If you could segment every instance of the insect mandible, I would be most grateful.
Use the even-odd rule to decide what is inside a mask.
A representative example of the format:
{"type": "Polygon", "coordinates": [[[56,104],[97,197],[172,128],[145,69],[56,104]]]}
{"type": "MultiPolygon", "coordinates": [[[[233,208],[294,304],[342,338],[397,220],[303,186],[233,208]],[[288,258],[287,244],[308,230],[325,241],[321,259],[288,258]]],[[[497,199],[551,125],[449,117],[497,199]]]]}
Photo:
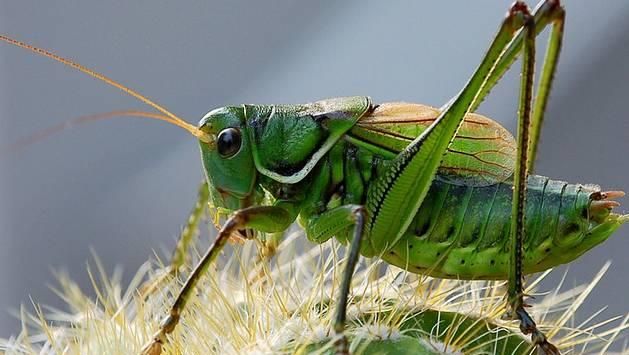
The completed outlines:
{"type": "MultiPolygon", "coordinates": [[[[537,329],[523,307],[522,276],[571,261],[604,240],[628,218],[609,212],[618,205],[613,199],[622,196],[618,191],[602,192],[597,186],[569,184],[531,175],[544,110],[558,59],[565,13],[557,1],[543,1],[532,15],[522,3],[514,3],[477,70],[461,92],[440,110],[421,105],[398,103],[375,104],[367,96],[325,100],[303,105],[246,105],[220,108],[206,114],[197,128],[185,123],[161,107],[155,107],[163,113],[154,117],[183,127],[199,139],[207,183],[201,187],[199,203],[211,202],[218,210],[231,212],[212,247],[186,283],[165,322],[146,349],[146,353],[158,353],[167,335],[175,328],[182,310],[199,277],[209,266],[230,236],[255,237],[250,231],[273,233],[283,231],[296,220],[303,226],[309,239],[321,243],[334,236],[350,246],[335,322],[335,331],[339,333],[339,352],[345,352],[347,345],[343,333],[348,290],[357,256],[376,256],[412,272],[447,278],[509,280],[509,302],[513,315],[521,321],[523,331],[532,335],[542,352],[553,354],[558,352],[537,329]],[[496,123],[482,116],[471,114],[519,54],[523,59],[517,142],[496,123]],[[551,47],[543,65],[534,108],[532,104],[535,35],[546,26],[552,26],[551,47]]],[[[146,99],[95,73],[90,73],[142,99],[146,99]]],[[[7,42],[28,47],[6,37],[1,38],[7,42]]]]}

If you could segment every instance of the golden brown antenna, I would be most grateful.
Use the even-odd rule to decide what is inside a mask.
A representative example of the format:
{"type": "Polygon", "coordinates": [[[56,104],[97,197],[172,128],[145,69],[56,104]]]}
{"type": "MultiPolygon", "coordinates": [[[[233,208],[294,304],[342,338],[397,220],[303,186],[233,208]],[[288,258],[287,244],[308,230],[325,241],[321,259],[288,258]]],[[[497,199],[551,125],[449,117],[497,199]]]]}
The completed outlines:
{"type": "Polygon", "coordinates": [[[97,121],[109,119],[115,117],[125,117],[148,118],[170,122],[173,120],[169,117],[159,113],[134,110],[118,110],[108,112],[100,113],[72,118],[43,129],[25,137],[19,139],[3,147],[0,145],[0,155],[4,152],[11,153],[30,145],[45,139],[54,134],[73,127],[77,125],[97,121]]]}
{"type": "Polygon", "coordinates": [[[146,104],[154,108],[164,115],[159,118],[148,116],[142,116],[144,117],[162,120],[183,128],[202,141],[208,143],[212,140],[210,137],[195,126],[183,120],[168,110],[154,102],[146,97],[131,89],[105,76],[71,60],[59,56],[47,50],[33,46],[11,38],[4,35],[0,35],[0,40],[54,60],[85,73],[118,89],[146,104]]]}

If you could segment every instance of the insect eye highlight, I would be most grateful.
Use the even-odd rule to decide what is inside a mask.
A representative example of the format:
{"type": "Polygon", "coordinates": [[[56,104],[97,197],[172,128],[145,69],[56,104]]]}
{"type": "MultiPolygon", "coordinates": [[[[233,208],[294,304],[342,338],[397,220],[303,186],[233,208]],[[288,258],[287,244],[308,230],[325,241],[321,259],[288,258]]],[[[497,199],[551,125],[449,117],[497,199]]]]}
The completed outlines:
{"type": "Polygon", "coordinates": [[[240,149],[242,144],[241,133],[238,128],[226,128],[220,132],[217,138],[217,150],[219,154],[222,158],[229,158],[235,155],[240,149]]]}

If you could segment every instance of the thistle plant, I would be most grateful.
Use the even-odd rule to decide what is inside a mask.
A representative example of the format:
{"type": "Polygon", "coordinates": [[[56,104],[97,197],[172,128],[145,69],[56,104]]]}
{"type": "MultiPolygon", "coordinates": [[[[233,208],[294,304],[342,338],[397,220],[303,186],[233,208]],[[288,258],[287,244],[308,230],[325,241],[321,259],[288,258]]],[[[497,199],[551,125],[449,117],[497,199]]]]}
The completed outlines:
{"type": "MultiPolygon", "coordinates": [[[[315,246],[306,245],[297,232],[284,241],[276,256],[270,262],[257,262],[259,245],[252,243],[236,247],[224,255],[217,268],[204,277],[195,296],[164,350],[165,354],[274,354],[278,353],[323,354],[333,353],[335,336],[329,331],[342,268],[344,248],[333,242],[315,246]]],[[[352,353],[375,354],[530,354],[535,350],[517,329],[517,322],[503,320],[505,282],[466,282],[422,277],[378,261],[363,259],[357,270],[352,287],[351,301],[348,311],[350,340],[352,353]]],[[[91,297],[65,274],[56,274],[60,284],[54,291],[68,304],[65,311],[35,305],[35,312],[21,311],[22,328],[19,335],[0,341],[0,349],[7,354],[121,354],[138,353],[171,304],[187,273],[183,272],[175,277],[166,273],[159,262],[145,263],[137,272],[126,288],[121,285],[121,271],[109,275],[96,257],[96,267],[87,269],[94,285],[91,297]]],[[[580,324],[574,324],[575,313],[610,265],[606,264],[590,283],[566,289],[560,286],[544,294],[535,291],[547,272],[529,283],[528,293],[537,297],[532,310],[540,326],[564,354],[609,354],[611,345],[622,341],[623,332],[629,325],[627,316],[598,321],[599,311],[580,324]]]]}

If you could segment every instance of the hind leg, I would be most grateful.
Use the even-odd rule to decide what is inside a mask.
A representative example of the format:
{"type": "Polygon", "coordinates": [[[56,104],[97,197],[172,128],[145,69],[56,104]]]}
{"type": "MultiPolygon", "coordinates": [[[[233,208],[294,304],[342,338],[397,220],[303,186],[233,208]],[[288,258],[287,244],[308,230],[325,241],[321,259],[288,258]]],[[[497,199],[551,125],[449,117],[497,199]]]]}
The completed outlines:
{"type": "Polygon", "coordinates": [[[538,91],[538,96],[533,114],[531,106],[533,93],[534,61],[535,57],[535,18],[530,14],[526,5],[522,3],[515,3],[511,10],[512,14],[521,18],[524,25],[522,30],[523,38],[523,48],[520,95],[518,111],[518,126],[517,139],[518,143],[517,158],[514,180],[513,203],[511,216],[510,271],[508,293],[509,315],[520,321],[520,329],[525,334],[530,334],[532,342],[538,347],[538,353],[551,355],[560,354],[558,350],[537,327],[534,321],[524,308],[526,305],[523,300],[523,277],[522,262],[524,258],[523,251],[523,245],[525,238],[525,227],[526,183],[529,172],[533,167],[543,115],[558,57],[563,27],[563,11],[557,2],[547,1],[540,4],[540,8],[546,7],[554,10],[558,15],[553,25],[553,29],[538,91]]]}

